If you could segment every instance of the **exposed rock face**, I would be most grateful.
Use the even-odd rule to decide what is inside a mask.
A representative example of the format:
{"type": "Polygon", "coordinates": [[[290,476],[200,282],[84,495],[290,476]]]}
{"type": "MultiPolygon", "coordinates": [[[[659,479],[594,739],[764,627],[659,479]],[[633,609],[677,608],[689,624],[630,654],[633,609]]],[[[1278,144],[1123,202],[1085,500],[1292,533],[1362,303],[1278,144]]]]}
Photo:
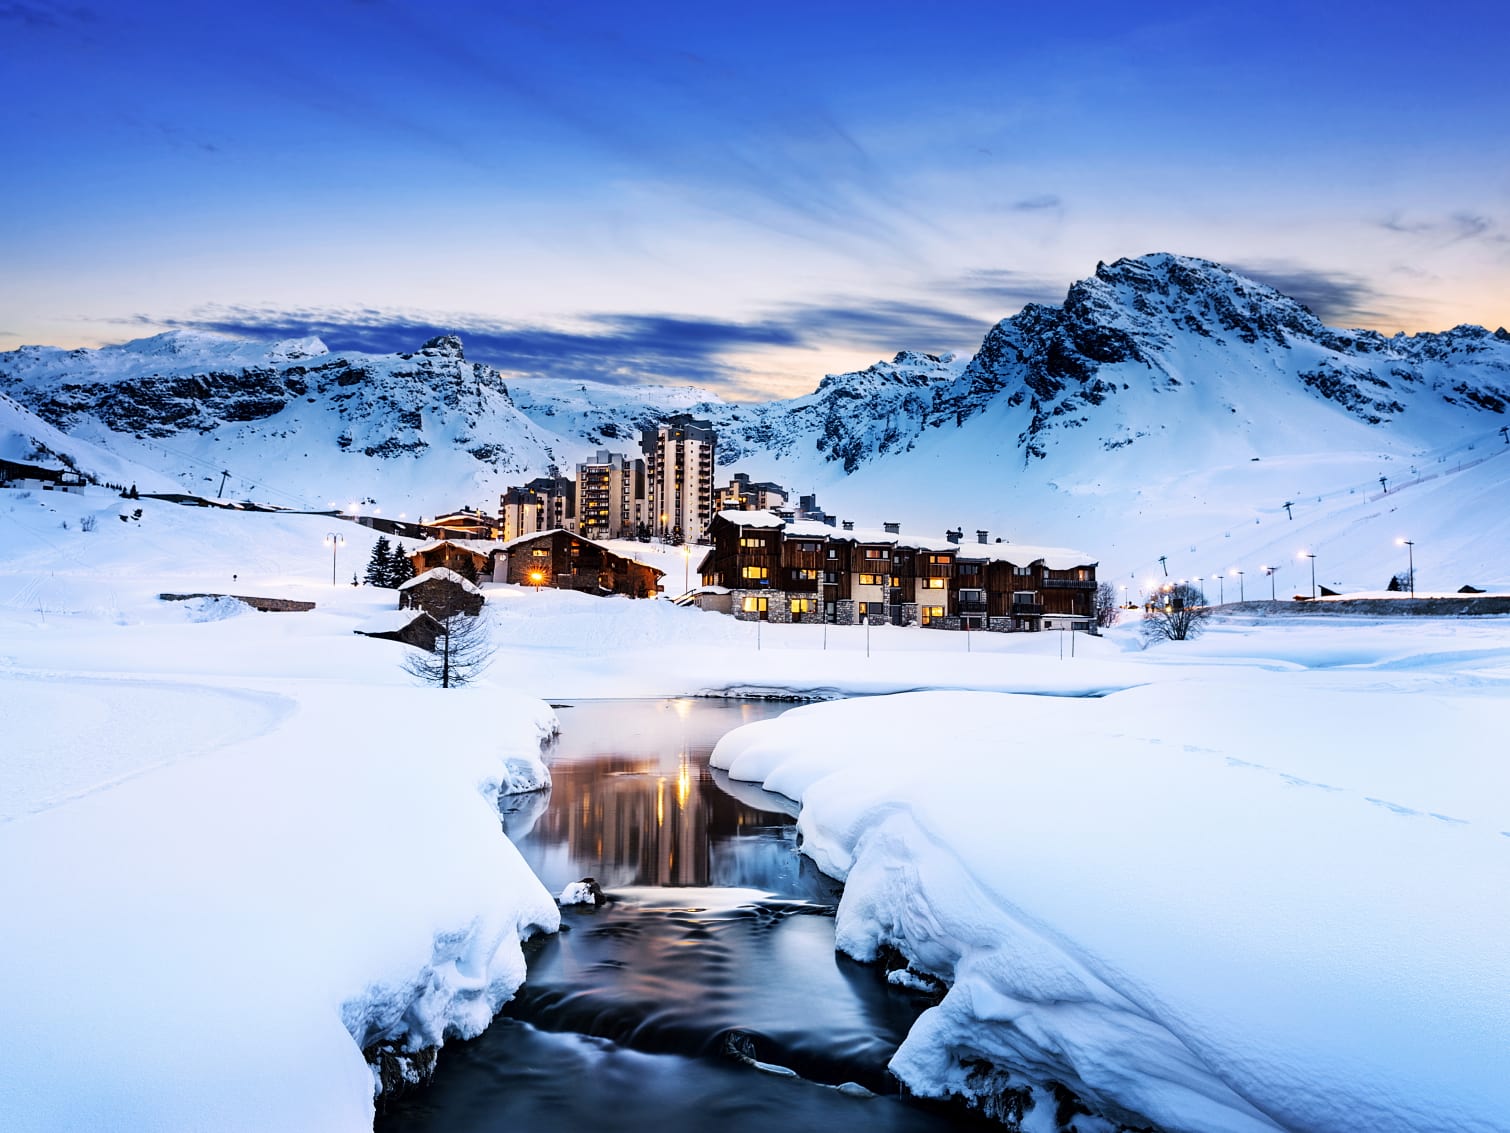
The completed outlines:
{"type": "Polygon", "coordinates": [[[853,473],[869,463],[908,452],[930,431],[960,428],[983,416],[1024,463],[1043,457],[1073,429],[1108,453],[1157,434],[1170,419],[1257,421],[1274,397],[1295,395],[1375,427],[1427,431],[1432,420],[1510,417],[1510,332],[1469,326],[1411,336],[1330,329],[1300,302],[1204,259],[1156,254],[1104,264],[1069,289],[1061,306],[1031,304],[991,328],[972,358],[904,351],[860,371],[827,376],[806,396],[758,405],[732,405],[688,387],[617,387],[530,379],[511,392],[496,368],[467,361],[458,336],[437,335],[411,354],[332,353],[316,338],[265,345],[179,331],[96,351],[29,347],[0,356],[0,389],[54,425],[115,442],[122,436],[151,444],[200,437],[224,446],[194,449],[198,463],[230,461],[236,444],[257,455],[300,449],[312,477],[329,475],[334,465],[314,463],[319,452],[397,466],[422,454],[431,468],[438,454],[460,458],[474,484],[570,464],[597,447],[634,452],[639,429],[675,411],[710,419],[719,431],[718,463],[801,457],[853,473]]]}
{"type": "Polygon", "coordinates": [[[1370,425],[1453,410],[1494,415],[1510,414],[1510,333],[1469,326],[1411,336],[1330,329],[1300,302],[1211,262],[1161,253],[1099,265],[1094,275],[1071,286],[1061,306],[1030,304],[992,328],[968,364],[906,352],[860,372],[828,376],[811,396],[728,413],[723,428],[739,442],[722,445],[727,455],[738,456],[742,446],[784,453],[812,446],[849,472],[885,453],[908,449],[925,429],[958,426],[987,411],[1011,410],[1017,448],[1026,461],[1045,456],[1056,430],[1099,427],[1108,451],[1149,433],[1137,423],[1121,420],[1115,404],[1131,392],[1176,395],[1187,386],[1230,387],[1208,399],[1232,405],[1259,383],[1302,388],[1370,425]]]}

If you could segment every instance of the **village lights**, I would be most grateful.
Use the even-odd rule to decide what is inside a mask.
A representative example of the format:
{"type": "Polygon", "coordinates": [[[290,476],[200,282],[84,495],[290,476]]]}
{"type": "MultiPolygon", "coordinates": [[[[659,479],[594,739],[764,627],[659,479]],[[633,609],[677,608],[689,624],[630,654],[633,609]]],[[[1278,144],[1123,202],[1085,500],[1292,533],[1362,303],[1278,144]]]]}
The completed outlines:
{"type": "Polygon", "coordinates": [[[533,583],[537,594],[544,579],[543,573],[539,571],[532,571],[529,575],[529,579],[533,583]]]}
{"type": "Polygon", "coordinates": [[[333,532],[328,532],[323,541],[325,545],[330,547],[332,551],[332,585],[336,585],[337,571],[336,561],[339,548],[346,542],[343,536],[333,532]]]}
{"type": "Polygon", "coordinates": [[[1316,591],[1315,564],[1316,554],[1303,550],[1299,552],[1297,557],[1301,559],[1309,559],[1311,568],[1311,598],[1315,599],[1317,595],[1316,591]]]}
{"type": "Polygon", "coordinates": [[[1402,537],[1396,540],[1397,545],[1403,545],[1407,547],[1409,558],[1409,588],[1411,597],[1415,598],[1413,555],[1413,548],[1414,544],[1413,540],[1406,539],[1402,537]]]}

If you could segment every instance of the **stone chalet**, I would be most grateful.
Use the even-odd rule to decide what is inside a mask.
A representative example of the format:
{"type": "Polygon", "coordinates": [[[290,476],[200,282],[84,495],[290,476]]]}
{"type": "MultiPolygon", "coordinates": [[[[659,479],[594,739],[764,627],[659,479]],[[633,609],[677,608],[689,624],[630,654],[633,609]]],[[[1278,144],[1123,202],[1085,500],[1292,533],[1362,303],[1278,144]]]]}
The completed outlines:
{"type": "Polygon", "coordinates": [[[839,529],[817,522],[787,521],[769,512],[726,511],[716,514],[708,530],[713,546],[697,569],[705,586],[728,588],[735,618],[779,622],[827,621],[833,624],[918,625],[931,628],[1025,631],[1092,628],[1097,562],[1075,550],[986,541],[986,532],[977,533],[978,542],[964,545],[955,538],[904,537],[895,523],[880,531],[839,529]]]}
{"type": "Polygon", "coordinates": [[[495,556],[504,546],[503,542],[481,539],[447,538],[424,543],[408,553],[417,576],[435,568],[444,568],[454,571],[470,581],[491,578],[495,556]]]}
{"type": "Polygon", "coordinates": [[[476,617],[484,604],[484,596],[477,586],[455,571],[441,566],[420,574],[399,586],[399,609],[419,609],[439,619],[458,613],[476,617]]]}
{"type": "Polygon", "coordinates": [[[494,555],[492,577],[494,581],[574,590],[599,595],[621,594],[637,598],[655,596],[664,572],[632,558],[619,554],[605,545],[577,534],[558,529],[525,535],[499,545],[494,555]]]}

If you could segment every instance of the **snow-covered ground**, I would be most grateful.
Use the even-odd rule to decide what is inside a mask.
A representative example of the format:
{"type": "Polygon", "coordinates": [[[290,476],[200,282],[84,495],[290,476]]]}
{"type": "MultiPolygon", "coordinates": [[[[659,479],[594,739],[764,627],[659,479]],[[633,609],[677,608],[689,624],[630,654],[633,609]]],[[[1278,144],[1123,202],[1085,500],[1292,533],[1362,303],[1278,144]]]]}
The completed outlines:
{"type": "MultiPolygon", "coordinates": [[[[393,593],[331,586],[318,520],[199,511],[142,501],[143,519],[119,521],[123,502],[101,492],[77,496],[0,494],[0,718],[5,724],[0,799],[0,898],[6,926],[0,937],[0,1125],[7,1129],[370,1129],[374,1086],[361,1047],[388,1037],[419,1047],[480,1030],[525,977],[520,937],[556,928],[557,908],[503,834],[494,800],[504,780],[539,764],[539,740],[555,726],[546,704],[499,687],[444,692],[414,687],[397,665],[403,646],[356,636],[350,629],[393,593]],[[227,592],[317,600],[312,613],[258,613],[236,603],[157,601],[158,590],[227,592]]],[[[354,557],[365,529],[343,524],[354,557]]]]}
{"type": "MultiPolygon", "coordinates": [[[[801,801],[807,849],[849,884],[839,923],[844,946],[863,956],[889,941],[954,987],[903,1048],[896,1068],[920,1089],[959,1084],[959,1058],[1030,1065],[1093,1101],[1186,1129],[1507,1129],[1506,908],[1510,780],[1493,741],[1510,685],[1508,620],[1224,620],[1198,641],[1144,648],[1129,628],[1101,638],[750,624],[672,604],[485,585],[496,655],[482,682],[463,691],[417,688],[398,664],[405,647],[352,633],[397,604],[395,592],[350,585],[376,534],[327,518],[187,508],[96,493],[0,492],[0,718],[6,722],[0,816],[6,932],[0,935],[0,1114],[4,1128],[366,1128],[373,1104],[361,1045],[406,1031],[417,1044],[477,1029],[523,977],[518,936],[556,925],[556,907],[502,835],[493,796],[501,780],[533,774],[539,736],[555,722],[543,699],[706,693],[909,694],[806,707],[728,739],[721,759],[801,801]],[[240,594],[317,602],[312,612],[261,614],[225,601],[162,602],[159,592],[240,594]],[[342,535],[333,586],[327,530],[342,535]]],[[[629,548],[680,583],[681,549],[630,544],[629,548]]]]}
{"type": "Polygon", "coordinates": [[[894,949],[951,990],[914,1028],[892,1067],[916,1092],[1002,1100],[1021,1090],[1034,1098],[1023,1129],[1054,1130],[1049,1081],[1068,1088],[1108,1119],[1190,1132],[1510,1130],[1510,819],[1510,770],[1502,737],[1510,678],[1510,624],[1494,622],[1221,627],[1200,641],[1149,649],[1141,685],[1091,700],[940,691],[808,706],[729,734],[714,754],[714,764],[800,801],[804,851],[847,886],[839,912],[839,946],[867,961],[894,949]]]}

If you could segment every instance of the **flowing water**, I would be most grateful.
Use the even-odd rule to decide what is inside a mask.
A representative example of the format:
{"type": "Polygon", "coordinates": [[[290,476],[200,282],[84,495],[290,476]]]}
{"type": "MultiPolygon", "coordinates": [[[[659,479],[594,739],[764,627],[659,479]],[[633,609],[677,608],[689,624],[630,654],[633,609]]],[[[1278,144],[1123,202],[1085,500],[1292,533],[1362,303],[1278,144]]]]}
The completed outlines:
{"type": "Polygon", "coordinates": [[[481,1038],[446,1045],[430,1085],[385,1106],[376,1126],[385,1133],[421,1130],[717,1130],[721,1133],[810,1129],[941,1130],[976,1124],[966,1116],[899,1097],[884,1065],[928,1000],[885,983],[882,972],[835,954],[832,922],[839,889],[797,852],[792,803],[708,768],[707,756],[721,734],[744,723],[778,714],[788,706],[767,703],[687,699],[662,701],[597,701],[557,707],[563,734],[548,756],[554,781],[551,793],[509,799],[504,828],[551,891],[588,876],[609,895],[605,905],[566,907],[560,934],[528,944],[528,983],[481,1038]]]}

